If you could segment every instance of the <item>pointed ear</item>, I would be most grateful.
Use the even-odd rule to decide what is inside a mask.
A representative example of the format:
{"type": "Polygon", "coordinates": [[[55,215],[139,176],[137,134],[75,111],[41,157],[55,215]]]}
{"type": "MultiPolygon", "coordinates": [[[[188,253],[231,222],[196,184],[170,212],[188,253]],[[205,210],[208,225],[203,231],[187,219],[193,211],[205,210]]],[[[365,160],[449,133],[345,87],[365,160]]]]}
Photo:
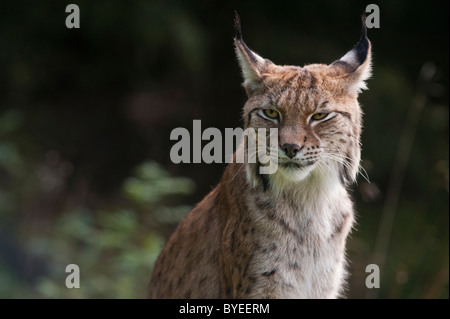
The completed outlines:
{"type": "Polygon", "coordinates": [[[263,89],[264,85],[261,76],[268,67],[272,62],[268,60],[263,58],[248,48],[242,37],[240,19],[238,14],[235,10],[235,27],[236,35],[234,39],[235,49],[237,56],[241,69],[244,81],[243,85],[249,97],[255,93],[263,89]]]}
{"type": "Polygon", "coordinates": [[[331,74],[338,78],[351,95],[356,95],[362,91],[360,90],[368,89],[365,82],[371,75],[371,44],[367,36],[367,30],[365,22],[365,16],[362,16],[362,28],[360,41],[358,43],[353,49],[348,52],[340,59],[329,65],[331,74]]]}

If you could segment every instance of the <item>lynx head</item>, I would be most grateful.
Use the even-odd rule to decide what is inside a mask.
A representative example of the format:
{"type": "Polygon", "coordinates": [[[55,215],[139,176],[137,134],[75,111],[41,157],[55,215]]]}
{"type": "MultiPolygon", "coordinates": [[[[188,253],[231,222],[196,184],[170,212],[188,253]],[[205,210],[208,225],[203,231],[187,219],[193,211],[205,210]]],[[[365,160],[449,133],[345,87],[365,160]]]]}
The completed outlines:
{"type": "Polygon", "coordinates": [[[331,174],[337,175],[344,186],[355,180],[359,169],[360,155],[360,141],[362,112],[357,100],[358,94],[362,89],[366,89],[365,81],[371,76],[371,44],[367,37],[366,28],[363,18],[361,39],[357,45],[338,60],[328,65],[322,64],[313,64],[302,67],[294,66],[281,66],[263,58],[248,48],[242,38],[239,17],[236,13],[235,28],[236,26],[235,48],[244,79],[243,85],[248,96],[244,109],[245,128],[278,128],[278,170],[273,175],[263,176],[257,173],[258,164],[247,164],[247,176],[252,185],[285,184],[292,184],[314,176],[318,177],[331,174]]]}

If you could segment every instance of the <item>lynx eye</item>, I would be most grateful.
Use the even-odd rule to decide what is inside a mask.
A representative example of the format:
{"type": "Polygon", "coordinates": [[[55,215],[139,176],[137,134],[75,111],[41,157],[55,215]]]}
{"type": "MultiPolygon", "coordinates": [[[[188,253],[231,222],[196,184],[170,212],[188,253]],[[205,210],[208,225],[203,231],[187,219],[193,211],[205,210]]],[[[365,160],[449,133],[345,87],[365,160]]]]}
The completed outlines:
{"type": "Polygon", "coordinates": [[[312,116],[312,120],[321,120],[327,117],[328,115],[328,113],[317,113],[312,116]]]}
{"type": "Polygon", "coordinates": [[[279,117],[279,113],[276,111],[272,109],[265,109],[264,108],[263,113],[267,118],[272,119],[277,119],[279,117]]]}

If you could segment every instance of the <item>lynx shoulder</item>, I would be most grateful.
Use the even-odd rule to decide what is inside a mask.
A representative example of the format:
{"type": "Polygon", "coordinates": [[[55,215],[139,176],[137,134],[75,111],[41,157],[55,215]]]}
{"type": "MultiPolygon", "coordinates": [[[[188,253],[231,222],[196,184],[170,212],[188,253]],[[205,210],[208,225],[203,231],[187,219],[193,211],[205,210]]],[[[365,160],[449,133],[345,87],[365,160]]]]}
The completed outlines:
{"type": "MultiPolygon", "coordinates": [[[[243,108],[244,128],[278,128],[278,143],[276,153],[278,168],[274,174],[260,174],[261,162],[229,163],[218,186],[199,203],[181,222],[162,251],[156,263],[149,290],[150,298],[337,298],[344,293],[346,279],[346,260],[345,253],[346,239],[354,223],[354,209],[346,188],[356,179],[359,170],[362,112],[357,98],[371,72],[371,47],[363,20],[361,39],[355,47],[338,60],[330,64],[312,64],[301,67],[277,65],[252,51],[242,39],[239,17],[236,15],[235,49],[244,79],[243,85],[249,98],[243,108]]],[[[258,149],[247,149],[245,139],[236,151],[235,155],[244,153],[247,160],[258,149]]]]}

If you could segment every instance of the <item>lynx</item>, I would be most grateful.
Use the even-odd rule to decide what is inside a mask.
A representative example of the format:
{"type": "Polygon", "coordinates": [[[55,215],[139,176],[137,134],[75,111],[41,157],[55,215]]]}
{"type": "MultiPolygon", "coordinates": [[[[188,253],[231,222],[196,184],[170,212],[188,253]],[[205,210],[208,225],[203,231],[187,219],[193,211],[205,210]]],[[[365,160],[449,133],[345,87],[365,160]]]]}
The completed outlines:
{"type": "MultiPolygon", "coordinates": [[[[341,298],[346,289],[346,239],[354,224],[354,208],[347,189],[359,173],[362,112],[357,98],[371,74],[371,47],[363,17],[361,38],[357,45],[340,59],[330,64],[313,64],[302,67],[277,65],[250,50],[242,37],[239,17],[236,13],[234,45],[244,80],[243,86],[249,98],[243,109],[244,128],[278,128],[278,168],[274,174],[259,174],[260,163],[229,163],[219,184],[182,220],[162,251],[155,265],[149,292],[149,298],[341,298]]],[[[246,150],[244,140],[234,153],[246,152],[247,159],[254,150],[246,150]]]]}

